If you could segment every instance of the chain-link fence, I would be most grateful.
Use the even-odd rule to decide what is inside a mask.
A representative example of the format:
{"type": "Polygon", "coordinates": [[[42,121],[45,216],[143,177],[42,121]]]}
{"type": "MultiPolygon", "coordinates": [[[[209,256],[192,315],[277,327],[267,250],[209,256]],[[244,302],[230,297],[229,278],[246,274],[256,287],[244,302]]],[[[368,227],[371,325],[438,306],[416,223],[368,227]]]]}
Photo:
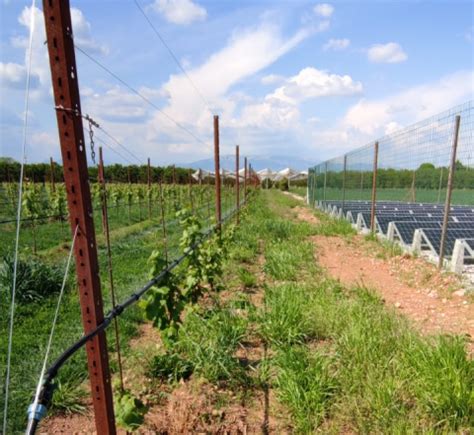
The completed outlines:
{"type": "Polygon", "coordinates": [[[383,137],[348,153],[321,163],[309,169],[308,190],[308,203],[348,219],[361,229],[371,230],[396,239],[415,249],[414,237],[422,233],[418,249],[423,251],[426,246],[443,262],[443,256],[453,257],[457,240],[467,240],[463,257],[474,257],[474,102],[471,101],[383,137]],[[408,236],[404,238],[408,221],[415,222],[410,228],[414,227],[416,232],[408,231],[408,236]],[[435,228],[439,231],[431,238],[427,236],[435,228]]]}

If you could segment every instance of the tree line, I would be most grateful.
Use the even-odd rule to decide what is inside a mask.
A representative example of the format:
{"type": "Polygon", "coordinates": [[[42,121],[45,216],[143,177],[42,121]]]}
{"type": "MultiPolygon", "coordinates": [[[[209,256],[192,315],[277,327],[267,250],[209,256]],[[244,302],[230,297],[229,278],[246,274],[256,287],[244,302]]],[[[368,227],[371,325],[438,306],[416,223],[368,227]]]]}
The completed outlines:
{"type": "MultiPolygon", "coordinates": [[[[126,183],[147,183],[147,165],[129,165],[113,164],[104,166],[104,170],[107,181],[111,182],[126,183]]],[[[24,176],[26,180],[39,183],[50,182],[52,173],[56,182],[63,182],[63,167],[58,163],[54,163],[52,171],[49,163],[30,163],[25,165],[24,170],[24,176]]],[[[154,183],[160,180],[165,183],[173,183],[173,171],[175,174],[175,182],[179,184],[189,183],[191,170],[192,169],[169,165],[167,166],[151,166],[151,178],[154,183]]],[[[20,163],[10,158],[0,158],[0,182],[11,182],[18,181],[20,174],[20,163]]],[[[97,180],[98,172],[98,166],[89,166],[89,175],[92,180],[97,180]]]]}
{"type": "MultiPolygon", "coordinates": [[[[433,189],[446,188],[448,179],[449,167],[436,167],[430,163],[423,163],[415,170],[405,169],[379,168],[377,172],[377,187],[382,188],[410,188],[413,184],[416,188],[427,189],[433,189]]],[[[474,168],[466,166],[461,162],[457,160],[454,174],[453,187],[457,189],[474,189],[474,168]]],[[[345,185],[347,189],[360,188],[369,190],[372,186],[373,171],[359,171],[347,170],[345,176],[345,185]]],[[[341,170],[337,171],[328,171],[326,175],[326,187],[342,188],[344,181],[344,172],[341,170]]],[[[324,184],[325,174],[323,173],[317,175],[317,185],[321,188],[324,184]]]]}

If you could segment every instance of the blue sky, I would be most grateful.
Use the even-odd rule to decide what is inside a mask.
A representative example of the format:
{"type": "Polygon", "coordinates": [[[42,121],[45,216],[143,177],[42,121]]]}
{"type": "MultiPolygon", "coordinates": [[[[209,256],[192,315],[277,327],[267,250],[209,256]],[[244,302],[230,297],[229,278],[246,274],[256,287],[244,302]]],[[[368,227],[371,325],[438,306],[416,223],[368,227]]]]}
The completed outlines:
{"type": "MultiPolygon", "coordinates": [[[[149,155],[155,164],[188,162],[212,156],[212,112],[221,115],[222,154],[232,153],[234,144],[241,144],[241,155],[294,155],[316,161],[334,156],[473,98],[473,3],[469,1],[353,1],[322,3],[307,1],[268,1],[138,0],[148,16],[171,48],[206,101],[211,111],[158,39],[132,0],[112,1],[71,1],[75,43],[152,101],[155,107],[150,106],[78,52],[77,57],[83,112],[89,114],[144,163],[149,155]],[[189,135],[157,111],[156,106],[194,134],[189,135]]],[[[21,150],[26,71],[25,64],[32,3],[18,0],[1,2],[0,79],[1,155],[19,159],[21,150]]],[[[40,1],[36,4],[27,153],[27,161],[46,161],[60,156],[54,113],[40,1]]],[[[95,135],[129,160],[138,163],[99,131],[95,135]]],[[[128,162],[107,147],[104,151],[107,162],[128,162]]]]}

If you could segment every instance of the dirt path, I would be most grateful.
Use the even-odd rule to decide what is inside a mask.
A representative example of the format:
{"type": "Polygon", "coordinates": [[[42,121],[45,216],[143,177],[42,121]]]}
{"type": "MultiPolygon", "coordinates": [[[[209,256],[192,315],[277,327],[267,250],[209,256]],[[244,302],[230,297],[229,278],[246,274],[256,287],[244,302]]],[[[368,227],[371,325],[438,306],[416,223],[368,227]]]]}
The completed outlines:
{"type": "MultiPolygon", "coordinates": [[[[388,305],[393,306],[409,318],[426,334],[449,333],[467,335],[470,340],[468,347],[471,353],[474,352],[474,304],[461,288],[459,279],[452,275],[438,272],[435,267],[422,260],[403,255],[393,257],[381,255],[383,249],[377,242],[367,241],[359,235],[352,238],[317,236],[312,237],[317,247],[316,255],[319,262],[328,272],[332,276],[346,285],[363,285],[377,291],[388,305]]],[[[317,218],[307,207],[297,207],[296,210],[298,218],[314,224],[318,222],[317,218]]]]}

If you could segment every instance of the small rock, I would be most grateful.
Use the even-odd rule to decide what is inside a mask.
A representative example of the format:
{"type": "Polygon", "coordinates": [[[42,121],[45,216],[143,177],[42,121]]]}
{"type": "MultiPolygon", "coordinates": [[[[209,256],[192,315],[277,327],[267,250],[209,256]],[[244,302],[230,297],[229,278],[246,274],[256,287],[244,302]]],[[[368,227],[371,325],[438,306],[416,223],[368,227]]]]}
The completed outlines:
{"type": "Polygon", "coordinates": [[[447,303],[447,299],[445,298],[443,298],[442,301],[443,304],[447,303]]]}
{"type": "Polygon", "coordinates": [[[458,290],[454,292],[453,293],[454,296],[462,297],[465,296],[465,292],[466,293],[464,289],[460,289],[462,290],[458,290]]]}
{"type": "Polygon", "coordinates": [[[399,302],[397,302],[393,305],[397,308],[401,308],[402,306],[403,305],[399,302]]]}

